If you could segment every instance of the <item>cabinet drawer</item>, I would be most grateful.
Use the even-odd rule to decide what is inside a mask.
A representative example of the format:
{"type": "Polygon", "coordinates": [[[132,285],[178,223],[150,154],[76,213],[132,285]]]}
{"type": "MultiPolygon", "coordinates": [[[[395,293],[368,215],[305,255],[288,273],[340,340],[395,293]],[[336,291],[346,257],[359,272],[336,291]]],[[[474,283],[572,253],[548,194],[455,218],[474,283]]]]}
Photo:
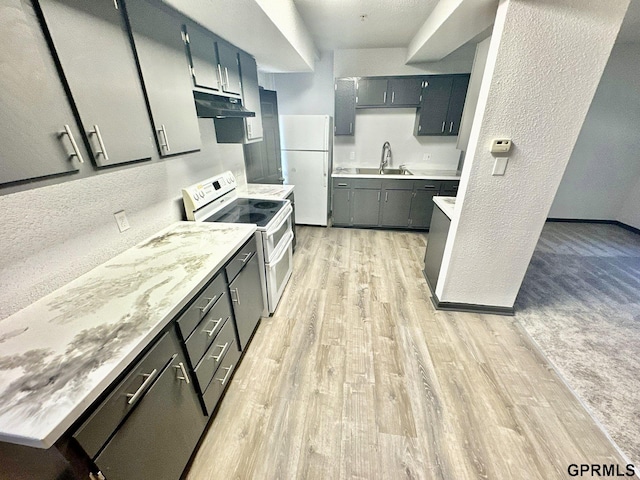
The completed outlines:
{"type": "Polygon", "coordinates": [[[347,189],[352,187],[352,184],[354,179],[350,178],[333,178],[333,187],[336,188],[343,188],[347,189]]]}
{"type": "Polygon", "coordinates": [[[231,338],[232,343],[229,347],[226,354],[222,359],[209,385],[204,393],[203,398],[207,412],[210,416],[214,410],[220,398],[226,387],[230,382],[231,378],[236,367],[241,354],[233,338],[231,338]]]}
{"type": "Polygon", "coordinates": [[[230,284],[233,280],[255,253],[257,248],[255,236],[254,236],[243,246],[228,264],[226,268],[227,277],[230,284]]]}
{"type": "Polygon", "coordinates": [[[392,190],[413,190],[414,183],[413,180],[395,179],[385,180],[382,183],[382,188],[392,190]]]}
{"type": "Polygon", "coordinates": [[[443,181],[440,187],[439,195],[446,196],[456,196],[458,189],[459,181],[443,181]]]}
{"type": "Polygon", "coordinates": [[[225,291],[215,304],[189,337],[185,343],[190,360],[192,365],[197,365],[209,346],[211,344],[222,329],[226,321],[231,318],[231,307],[228,294],[225,291]]]}
{"type": "Polygon", "coordinates": [[[421,190],[434,190],[438,191],[440,187],[440,183],[439,181],[431,180],[418,180],[414,182],[414,188],[416,191],[421,190]]]}
{"type": "Polygon", "coordinates": [[[195,373],[202,392],[206,390],[214,374],[228,353],[233,350],[237,350],[233,321],[227,320],[223,326],[222,329],[215,339],[202,359],[195,368],[195,373]]]}
{"type": "Polygon", "coordinates": [[[177,321],[178,327],[183,339],[188,338],[195,328],[206,315],[213,306],[227,290],[224,275],[218,274],[214,279],[180,317],[177,321]]]}
{"type": "Polygon", "coordinates": [[[381,189],[382,185],[382,179],[353,179],[353,188],[358,189],[381,189]]]}
{"type": "Polygon", "coordinates": [[[175,337],[170,333],[166,333],[115,389],[73,436],[92,459],[102,447],[124,418],[136,405],[144,393],[148,390],[170,360],[173,354],[180,350],[175,337]]]}

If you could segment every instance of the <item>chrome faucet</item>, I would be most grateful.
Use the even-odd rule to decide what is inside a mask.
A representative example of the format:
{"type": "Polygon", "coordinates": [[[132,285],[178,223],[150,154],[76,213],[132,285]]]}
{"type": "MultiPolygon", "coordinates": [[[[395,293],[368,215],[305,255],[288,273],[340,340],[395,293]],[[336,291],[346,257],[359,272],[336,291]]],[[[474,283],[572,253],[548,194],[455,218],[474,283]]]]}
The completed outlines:
{"type": "Polygon", "coordinates": [[[379,170],[380,170],[381,175],[382,174],[385,167],[389,165],[389,163],[391,160],[392,155],[390,143],[387,140],[383,145],[382,149],[382,153],[379,170]]]}

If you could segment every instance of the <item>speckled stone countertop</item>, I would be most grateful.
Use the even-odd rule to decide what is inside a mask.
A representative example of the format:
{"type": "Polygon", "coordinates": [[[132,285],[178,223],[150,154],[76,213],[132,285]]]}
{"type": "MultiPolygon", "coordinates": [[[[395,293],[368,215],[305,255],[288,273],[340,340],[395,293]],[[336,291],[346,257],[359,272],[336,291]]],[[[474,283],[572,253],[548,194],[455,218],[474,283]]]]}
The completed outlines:
{"type": "Polygon", "coordinates": [[[213,223],[178,222],[85,274],[68,284],[0,322],[0,441],[42,448],[49,448],[125,369],[254,232],[256,225],[213,223]]]}
{"type": "Polygon", "coordinates": [[[333,170],[332,177],[363,178],[374,178],[418,180],[460,180],[460,172],[453,170],[436,170],[413,168],[409,167],[407,168],[413,175],[398,175],[386,174],[382,175],[378,174],[366,174],[356,173],[356,168],[344,167],[338,167],[333,170]]]}
{"type": "Polygon", "coordinates": [[[440,208],[447,217],[451,220],[453,215],[454,209],[455,207],[456,197],[434,196],[433,199],[434,203],[440,208]]]}
{"type": "Polygon", "coordinates": [[[294,185],[266,184],[247,184],[246,186],[238,187],[237,192],[240,197],[263,199],[283,200],[294,191],[294,185]]]}

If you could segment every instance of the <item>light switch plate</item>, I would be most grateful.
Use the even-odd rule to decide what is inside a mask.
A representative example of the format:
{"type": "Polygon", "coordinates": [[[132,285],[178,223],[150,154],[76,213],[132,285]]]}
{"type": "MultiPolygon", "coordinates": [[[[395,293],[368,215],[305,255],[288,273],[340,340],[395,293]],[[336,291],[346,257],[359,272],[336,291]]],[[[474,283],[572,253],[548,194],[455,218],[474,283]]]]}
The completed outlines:
{"type": "Polygon", "coordinates": [[[130,227],[126,214],[124,210],[117,212],[114,214],[119,230],[121,233],[129,229],[130,227]]]}
{"type": "Polygon", "coordinates": [[[505,173],[508,161],[508,157],[501,157],[499,158],[495,158],[494,165],[492,173],[493,176],[503,176],[505,173]]]}

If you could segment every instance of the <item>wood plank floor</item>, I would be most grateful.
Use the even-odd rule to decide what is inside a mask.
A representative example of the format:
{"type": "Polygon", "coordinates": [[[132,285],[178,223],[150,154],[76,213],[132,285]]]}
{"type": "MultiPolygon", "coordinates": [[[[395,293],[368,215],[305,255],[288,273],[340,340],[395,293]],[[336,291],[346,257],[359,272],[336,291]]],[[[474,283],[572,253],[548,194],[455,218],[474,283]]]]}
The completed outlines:
{"type": "Polygon", "coordinates": [[[306,227],[298,229],[298,248],[294,256],[294,273],[275,316],[264,319],[188,472],[188,480],[227,479],[474,479],[537,479],[570,478],[566,470],[570,464],[627,464],[510,317],[434,311],[421,270],[427,235],[419,233],[306,227]]]}

